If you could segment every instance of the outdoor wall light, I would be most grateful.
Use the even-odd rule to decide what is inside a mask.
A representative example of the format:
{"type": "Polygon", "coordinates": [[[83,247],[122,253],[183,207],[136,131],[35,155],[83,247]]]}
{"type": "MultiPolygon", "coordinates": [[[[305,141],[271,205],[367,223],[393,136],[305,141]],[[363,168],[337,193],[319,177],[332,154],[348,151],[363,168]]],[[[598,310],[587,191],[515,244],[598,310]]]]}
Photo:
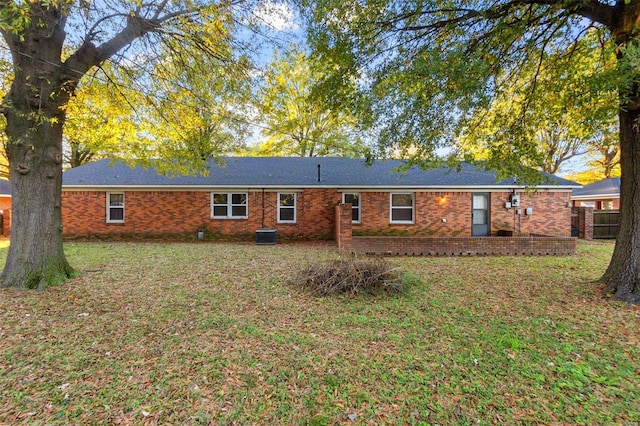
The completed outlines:
{"type": "Polygon", "coordinates": [[[439,204],[444,204],[446,201],[446,196],[443,195],[439,197],[439,204]]]}

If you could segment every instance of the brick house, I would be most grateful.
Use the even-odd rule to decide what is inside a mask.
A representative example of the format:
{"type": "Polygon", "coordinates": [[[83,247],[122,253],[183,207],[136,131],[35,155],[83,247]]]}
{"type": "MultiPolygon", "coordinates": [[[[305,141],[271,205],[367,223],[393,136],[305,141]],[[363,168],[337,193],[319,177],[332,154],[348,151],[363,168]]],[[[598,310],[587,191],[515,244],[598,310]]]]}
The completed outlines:
{"type": "Polygon", "coordinates": [[[10,180],[0,179],[0,235],[7,237],[10,234],[11,220],[12,192],[12,185],[10,180]]]}
{"type": "Polygon", "coordinates": [[[550,175],[550,182],[527,192],[524,186],[514,183],[513,179],[497,181],[494,174],[463,164],[459,171],[446,169],[424,170],[414,167],[405,172],[396,171],[402,161],[377,161],[369,167],[360,159],[337,158],[231,157],[223,160],[224,167],[212,162],[208,176],[163,176],[152,170],[103,160],[65,171],[63,175],[63,233],[68,238],[195,238],[197,230],[204,230],[205,239],[230,238],[251,239],[260,228],[274,228],[279,239],[333,239],[336,231],[336,205],[351,204],[351,228],[354,236],[479,236],[544,234],[562,237],[570,236],[571,210],[571,190],[579,185],[550,175]]]}
{"type": "Polygon", "coordinates": [[[573,190],[572,196],[573,207],[590,207],[596,210],[619,210],[620,200],[620,177],[605,179],[573,190]]]}

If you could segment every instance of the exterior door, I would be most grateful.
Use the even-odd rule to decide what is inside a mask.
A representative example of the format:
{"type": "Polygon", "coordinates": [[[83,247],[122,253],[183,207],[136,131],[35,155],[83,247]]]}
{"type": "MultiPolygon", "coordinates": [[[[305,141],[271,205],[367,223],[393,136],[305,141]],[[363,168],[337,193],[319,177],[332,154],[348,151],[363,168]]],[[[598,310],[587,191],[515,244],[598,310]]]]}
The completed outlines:
{"type": "Polygon", "coordinates": [[[490,236],[490,229],[489,225],[490,221],[489,215],[490,197],[489,193],[472,193],[472,236],[490,236]]]}

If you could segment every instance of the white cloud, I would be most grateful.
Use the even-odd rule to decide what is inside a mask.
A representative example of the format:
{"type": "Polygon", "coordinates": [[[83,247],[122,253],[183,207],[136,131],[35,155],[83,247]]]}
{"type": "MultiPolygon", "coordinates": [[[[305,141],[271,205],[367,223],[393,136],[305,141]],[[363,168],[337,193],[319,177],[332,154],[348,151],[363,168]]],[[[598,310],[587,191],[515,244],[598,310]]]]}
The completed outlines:
{"type": "Polygon", "coordinates": [[[253,14],[257,23],[267,25],[278,31],[287,31],[299,29],[299,26],[295,19],[295,15],[291,8],[286,4],[271,0],[266,0],[262,2],[254,9],[253,14]]]}

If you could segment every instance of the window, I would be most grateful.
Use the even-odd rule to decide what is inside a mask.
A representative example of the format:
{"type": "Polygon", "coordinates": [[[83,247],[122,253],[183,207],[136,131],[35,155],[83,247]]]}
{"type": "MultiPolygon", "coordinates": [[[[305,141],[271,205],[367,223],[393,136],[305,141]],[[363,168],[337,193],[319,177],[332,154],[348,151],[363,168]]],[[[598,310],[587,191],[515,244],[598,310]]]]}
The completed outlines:
{"type": "Polygon", "coordinates": [[[343,203],[351,203],[352,207],[352,223],[360,223],[361,219],[360,193],[343,193],[343,203]]]}
{"type": "Polygon", "coordinates": [[[124,223],[124,193],[107,193],[107,223],[124,223]]]}
{"type": "Polygon", "coordinates": [[[390,199],[391,223],[413,223],[414,219],[413,209],[414,209],[413,203],[414,199],[413,193],[391,193],[390,199]]]}
{"type": "Polygon", "coordinates": [[[211,198],[211,218],[232,218],[239,219],[247,218],[247,193],[212,193],[211,198]]]}
{"type": "Polygon", "coordinates": [[[278,193],[278,223],[296,223],[296,193],[278,193]]]}
{"type": "Polygon", "coordinates": [[[602,201],[601,204],[601,210],[613,210],[613,201],[611,200],[607,201],[602,201]]]}
{"type": "Polygon", "coordinates": [[[596,206],[596,202],[594,201],[581,201],[580,204],[581,207],[590,207],[595,208],[596,206]]]}

